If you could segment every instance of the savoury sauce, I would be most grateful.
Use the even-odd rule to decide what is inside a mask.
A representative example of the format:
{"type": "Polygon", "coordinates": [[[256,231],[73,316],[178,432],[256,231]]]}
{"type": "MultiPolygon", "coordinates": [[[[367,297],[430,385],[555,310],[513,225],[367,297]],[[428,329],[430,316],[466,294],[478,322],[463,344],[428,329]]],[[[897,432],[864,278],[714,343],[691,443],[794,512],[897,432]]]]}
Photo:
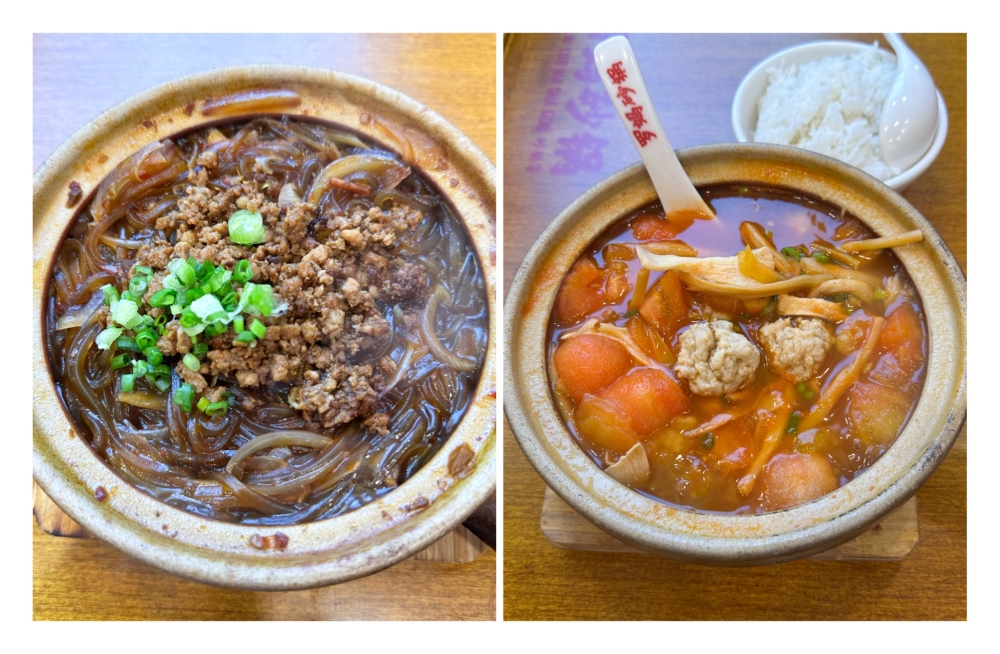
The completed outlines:
{"type": "MultiPolygon", "coordinates": [[[[916,290],[896,256],[887,250],[842,255],[836,245],[875,236],[862,223],[839,208],[803,194],[772,188],[726,185],[701,189],[701,194],[717,213],[716,218],[677,225],[666,221],[658,203],[639,209],[594,243],[565,279],[549,327],[550,384],[558,407],[576,441],[602,470],[617,462],[630,444],[607,446],[617,441],[589,436],[580,426],[582,400],[571,398],[555,364],[555,352],[578,330],[607,325],[620,328],[629,341],[649,357],[649,366],[633,359],[631,374],[646,366],[664,371],[689,399],[677,398],[684,408],[668,423],[638,437],[648,459],[649,475],[628,484],[636,491],[679,508],[718,513],[756,513],[786,508],[830,492],[861,474],[886,452],[912,412],[923,386],[927,351],[926,323],[916,290]],[[797,383],[778,374],[760,343],[760,327],[780,319],[776,296],[750,299],[692,291],[685,283],[677,288],[676,301],[683,311],[675,320],[650,323],[648,310],[637,310],[665,273],[643,269],[635,252],[636,245],[656,243],[673,253],[701,257],[732,257],[748,247],[740,228],[747,222],[759,225],[779,252],[810,259],[810,267],[864,281],[873,291],[862,299],[846,292],[824,297],[847,318],[823,321],[833,342],[815,376],[797,383]],[[752,376],[736,390],[711,396],[695,395],[675,371],[682,335],[696,323],[726,320],[760,352],[760,362],[752,376]],[[842,370],[851,368],[863,353],[862,343],[877,319],[889,317],[851,384],[816,427],[801,430],[797,425],[813,412],[842,370]]],[[[660,409],[647,405],[654,415],[660,409]]]]}

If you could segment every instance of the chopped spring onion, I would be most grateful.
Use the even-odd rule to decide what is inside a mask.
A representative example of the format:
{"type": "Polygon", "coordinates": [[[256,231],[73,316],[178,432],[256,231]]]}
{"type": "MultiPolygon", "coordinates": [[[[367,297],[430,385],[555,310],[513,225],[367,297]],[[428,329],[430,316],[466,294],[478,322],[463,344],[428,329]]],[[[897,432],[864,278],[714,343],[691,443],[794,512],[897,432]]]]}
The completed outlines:
{"type": "Polygon", "coordinates": [[[165,378],[160,378],[155,380],[154,384],[160,392],[165,392],[169,389],[171,384],[169,379],[165,378]]]}
{"type": "Polygon", "coordinates": [[[211,294],[207,294],[192,302],[189,307],[191,311],[200,319],[205,322],[215,322],[215,320],[210,320],[209,317],[215,314],[221,314],[225,318],[225,322],[228,323],[230,319],[228,315],[224,310],[218,298],[211,294]]]}
{"type": "Polygon", "coordinates": [[[140,322],[142,320],[138,313],[138,306],[133,300],[120,299],[111,311],[111,317],[114,322],[127,328],[130,328],[136,324],[136,319],[140,322]]]}
{"type": "Polygon", "coordinates": [[[133,362],[133,373],[138,376],[144,376],[150,374],[151,366],[144,360],[140,359],[133,362]]]}
{"type": "Polygon", "coordinates": [[[112,284],[107,284],[103,286],[102,285],[101,289],[104,295],[105,304],[110,305],[114,302],[119,301],[119,294],[117,290],[112,284]]]}
{"type": "Polygon", "coordinates": [[[235,267],[232,276],[235,281],[239,283],[244,283],[248,281],[252,278],[253,273],[251,265],[248,260],[243,259],[238,262],[235,267]]]}
{"type": "Polygon", "coordinates": [[[703,436],[700,442],[702,447],[706,450],[710,450],[714,447],[715,443],[715,438],[713,433],[709,432],[703,436]]]}
{"type": "Polygon", "coordinates": [[[163,360],[163,355],[156,346],[149,346],[143,350],[143,353],[149,363],[154,366],[159,365],[163,360]]]}
{"type": "Polygon", "coordinates": [[[781,249],[781,254],[787,257],[796,261],[801,260],[802,255],[800,251],[796,248],[790,247],[785,247],[781,249]]]}
{"type": "Polygon", "coordinates": [[[127,354],[123,353],[112,358],[111,364],[110,366],[113,370],[122,368],[128,366],[131,362],[131,357],[127,354]]]}
{"type": "Polygon", "coordinates": [[[255,318],[248,329],[259,339],[263,339],[266,333],[266,327],[259,320],[255,318]]]}
{"type": "Polygon", "coordinates": [[[230,240],[241,245],[252,245],[262,243],[266,240],[266,232],[263,225],[263,219],[259,212],[244,209],[238,211],[231,215],[228,221],[228,227],[230,240]]]}
{"type": "Polygon", "coordinates": [[[829,255],[824,252],[816,252],[812,254],[812,258],[817,261],[821,263],[830,263],[831,259],[830,259],[829,255]]]}
{"type": "Polygon", "coordinates": [[[189,307],[182,311],[180,319],[180,324],[182,328],[189,328],[200,324],[201,321],[197,314],[189,307]]]}
{"type": "Polygon", "coordinates": [[[250,343],[256,340],[252,332],[245,330],[237,335],[236,340],[243,343],[250,343]]]}
{"type": "Polygon", "coordinates": [[[134,273],[137,275],[152,276],[153,272],[150,267],[146,266],[139,265],[134,268],[134,273]]]}
{"type": "MultiPolygon", "coordinates": [[[[182,285],[186,286],[191,284],[196,278],[196,272],[194,267],[189,263],[182,259],[173,259],[168,264],[168,269],[182,285]]],[[[166,280],[164,284],[166,287],[166,280]]]]}
{"type": "Polygon", "coordinates": [[[139,298],[143,296],[148,288],[148,280],[146,277],[136,276],[129,282],[129,291],[132,296],[139,298]]]}
{"type": "Polygon", "coordinates": [[[184,411],[190,413],[192,409],[193,398],[194,394],[193,388],[190,384],[184,383],[174,392],[173,399],[176,404],[184,411]]]}
{"type": "Polygon", "coordinates": [[[171,369],[169,365],[161,363],[155,365],[151,368],[150,373],[155,376],[169,376],[171,373],[171,369]]]}
{"type": "Polygon", "coordinates": [[[116,347],[123,350],[128,350],[137,352],[141,349],[134,338],[122,335],[116,341],[116,347]]]}
{"type": "Polygon", "coordinates": [[[194,346],[193,350],[193,354],[201,359],[208,352],[209,348],[208,343],[199,343],[194,346]]]}
{"type": "Polygon", "coordinates": [[[238,307],[239,310],[250,314],[256,316],[262,315],[266,317],[271,315],[276,308],[272,288],[270,285],[248,282],[243,289],[238,307]]]}
{"type": "Polygon", "coordinates": [[[105,329],[96,336],[95,343],[99,349],[106,350],[119,338],[123,331],[121,328],[112,326],[105,329]]]}
{"type": "Polygon", "coordinates": [[[228,403],[224,401],[220,401],[218,402],[213,402],[208,405],[204,411],[207,415],[214,415],[220,413],[225,413],[228,409],[228,403]]]}
{"type": "Polygon", "coordinates": [[[215,266],[211,261],[206,259],[205,261],[198,264],[196,268],[196,278],[200,281],[204,282],[211,278],[215,272],[215,266]]]}
{"type": "Polygon", "coordinates": [[[125,392],[132,392],[135,387],[135,374],[123,374],[121,378],[121,390],[125,392]]]}
{"type": "Polygon", "coordinates": [[[149,301],[149,305],[153,307],[165,307],[174,303],[177,293],[175,289],[167,288],[163,288],[153,294],[149,301]]]}
{"type": "Polygon", "coordinates": [[[800,414],[797,410],[790,415],[788,422],[785,432],[789,434],[796,434],[798,431],[800,416],[800,414]]]}
{"type": "Polygon", "coordinates": [[[197,407],[200,411],[204,412],[208,408],[210,401],[205,397],[201,397],[197,403],[197,407]]]}
{"type": "Polygon", "coordinates": [[[190,353],[185,354],[182,361],[186,367],[195,372],[199,371],[201,364],[198,358],[194,354],[190,353]]]}
{"type": "Polygon", "coordinates": [[[155,333],[152,329],[144,329],[136,334],[135,341],[139,350],[145,350],[154,345],[158,339],[155,333]]]}
{"type": "Polygon", "coordinates": [[[245,331],[244,320],[243,316],[237,316],[234,320],[233,324],[234,326],[234,330],[237,335],[245,331]]]}

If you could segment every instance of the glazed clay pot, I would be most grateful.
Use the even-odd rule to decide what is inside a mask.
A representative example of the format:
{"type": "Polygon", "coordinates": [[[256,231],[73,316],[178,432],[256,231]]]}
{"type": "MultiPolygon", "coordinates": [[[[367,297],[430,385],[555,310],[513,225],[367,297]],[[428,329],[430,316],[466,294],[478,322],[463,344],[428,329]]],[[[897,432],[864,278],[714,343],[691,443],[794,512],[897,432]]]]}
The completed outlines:
{"type": "Polygon", "coordinates": [[[417,553],[461,523],[495,488],[496,452],[496,333],[490,333],[480,381],[465,417],[431,461],[397,489],[353,512],[313,523],[280,527],[289,540],[286,550],[258,550],[250,545],[251,537],[275,534],[275,527],[247,526],[206,519],[169,506],[125,483],[97,456],[70,420],[56,394],[44,352],[42,308],[52,261],[65,229],[84,200],[71,209],[66,207],[70,182],[79,183],[86,198],[116,165],[150,142],[215,122],[238,120],[262,113],[318,118],[358,133],[362,138],[403,155],[446,198],[467,229],[482,265],[490,313],[495,316],[495,169],[486,157],[461,133],[435,113],[411,99],[374,82],[322,69],[285,66],[251,66],[207,72],[168,83],[134,96],[99,116],[62,145],[35,173],[33,188],[34,223],[33,308],[34,479],[61,508],[97,537],[154,566],[199,581],[240,588],[289,590],[337,583],[375,572],[417,553]],[[274,98],[266,107],[205,101],[248,91],[274,98]]]}
{"type": "Polygon", "coordinates": [[[925,387],[912,416],[894,444],[870,469],[829,495],[788,510],[756,515],[712,515],[677,509],[628,489],[600,470],[573,440],[552,401],[546,369],[547,325],[564,274],[595,239],[634,210],[658,199],[642,164],[625,169],[592,188],[557,217],[534,245],[515,277],[505,303],[504,405],[507,418],[523,451],[547,484],[578,512],[611,535],[646,551],[689,562],[722,565],[768,564],[809,556],[857,537],[908,499],[933,472],[953,445],[966,416],[966,283],[960,268],[936,231],[909,203],[882,183],[843,163],[799,149],[757,144],[699,146],[677,153],[695,186],[738,183],[776,186],[801,191],[843,207],[869,225],[878,234],[894,234],[918,228],[923,230],[923,242],[895,250],[921,295],[929,329],[929,356],[925,387]]]}

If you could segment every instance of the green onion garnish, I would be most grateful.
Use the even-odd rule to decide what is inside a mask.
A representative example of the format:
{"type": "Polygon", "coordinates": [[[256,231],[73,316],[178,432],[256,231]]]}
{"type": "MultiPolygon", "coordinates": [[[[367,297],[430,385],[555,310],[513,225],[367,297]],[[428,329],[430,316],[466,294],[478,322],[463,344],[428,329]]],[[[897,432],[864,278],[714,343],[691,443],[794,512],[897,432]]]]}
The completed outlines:
{"type": "Polygon", "coordinates": [[[234,330],[237,335],[245,331],[244,322],[244,318],[241,316],[237,316],[234,320],[233,324],[234,326],[234,330]]]}
{"type": "Polygon", "coordinates": [[[715,438],[713,433],[709,432],[703,436],[700,442],[702,447],[706,450],[710,450],[714,447],[715,443],[715,438]]]}
{"type": "Polygon", "coordinates": [[[150,373],[151,367],[145,360],[139,359],[134,362],[133,367],[133,373],[138,376],[144,376],[150,373]]]}
{"type": "Polygon", "coordinates": [[[125,353],[112,357],[111,365],[111,369],[119,369],[127,366],[131,364],[131,359],[129,355],[125,353]]]}
{"type": "Polygon", "coordinates": [[[228,223],[229,237],[235,243],[243,245],[252,245],[262,243],[266,240],[266,232],[263,225],[263,219],[259,212],[244,209],[236,212],[230,216],[228,223]]]}
{"type": "Polygon", "coordinates": [[[103,286],[102,285],[101,289],[104,295],[104,300],[106,305],[110,305],[111,303],[119,300],[119,295],[118,291],[112,284],[107,284],[103,286]]]}
{"type": "Polygon", "coordinates": [[[123,300],[132,300],[134,299],[131,293],[126,289],[126,290],[121,293],[120,299],[123,300]]]}
{"type": "Polygon", "coordinates": [[[125,299],[120,299],[112,310],[111,315],[113,321],[118,324],[128,328],[133,321],[137,318],[141,323],[141,318],[138,313],[138,305],[133,301],[125,299]]]}
{"type": "Polygon", "coordinates": [[[173,259],[168,264],[168,268],[180,283],[185,286],[190,285],[196,278],[196,273],[194,267],[189,263],[182,259],[173,259]]]}
{"type": "Polygon", "coordinates": [[[208,352],[209,348],[208,343],[199,343],[194,346],[193,350],[193,354],[200,359],[208,352]]]}
{"type": "Polygon", "coordinates": [[[204,412],[208,408],[210,401],[205,397],[201,397],[197,403],[197,407],[200,411],[204,412]]]}
{"type": "Polygon", "coordinates": [[[129,291],[131,295],[137,298],[141,298],[145,293],[148,288],[148,281],[146,277],[137,276],[132,279],[129,284],[129,291]]]}
{"type": "Polygon", "coordinates": [[[99,349],[106,350],[119,338],[123,331],[121,328],[110,326],[96,336],[95,343],[99,349]]]}
{"type": "Polygon", "coordinates": [[[165,307],[174,303],[177,293],[174,289],[164,288],[153,294],[149,301],[149,305],[152,307],[165,307]]]}
{"type": "Polygon", "coordinates": [[[789,434],[796,434],[798,429],[800,414],[797,410],[790,415],[787,426],[785,431],[789,434]]]}
{"type": "Polygon", "coordinates": [[[249,328],[252,333],[259,339],[263,339],[266,333],[266,327],[259,320],[255,318],[251,324],[249,328]]]}
{"type": "Polygon", "coordinates": [[[181,327],[186,328],[193,327],[201,322],[200,318],[189,308],[185,308],[181,314],[180,323],[181,327]]]}
{"type": "Polygon", "coordinates": [[[174,402],[186,412],[191,412],[194,393],[193,388],[190,384],[184,383],[174,392],[173,398],[174,402]]]}
{"type": "Polygon", "coordinates": [[[155,345],[158,339],[155,333],[152,329],[145,329],[137,333],[135,340],[139,350],[144,350],[149,347],[155,345]]]}
{"type": "Polygon", "coordinates": [[[831,259],[830,259],[829,255],[824,252],[816,252],[812,254],[812,258],[817,261],[821,263],[830,263],[831,259]]]}
{"type": "Polygon", "coordinates": [[[150,346],[143,349],[143,353],[149,363],[154,366],[159,365],[163,360],[163,356],[159,349],[155,346],[150,346]]]}
{"type": "Polygon", "coordinates": [[[193,354],[189,352],[190,353],[185,354],[182,361],[186,367],[195,372],[199,371],[201,363],[197,357],[193,354]]]}
{"type": "Polygon", "coordinates": [[[155,380],[154,384],[157,389],[161,392],[166,392],[170,387],[171,383],[169,379],[165,378],[160,378],[155,380]]]}
{"type": "Polygon", "coordinates": [[[139,265],[134,268],[134,273],[137,275],[152,276],[153,272],[150,267],[146,266],[139,265]]]}
{"type": "Polygon", "coordinates": [[[162,363],[151,366],[150,374],[157,376],[169,376],[171,373],[171,369],[169,365],[162,363]]]}
{"type": "Polygon", "coordinates": [[[248,281],[252,278],[253,273],[251,265],[249,261],[244,259],[239,261],[236,265],[233,272],[233,279],[239,283],[244,283],[248,281]]]}
{"type": "Polygon", "coordinates": [[[134,338],[122,335],[116,341],[116,347],[120,349],[139,352],[141,349],[134,338]]]}
{"type": "Polygon", "coordinates": [[[215,266],[211,261],[207,259],[196,266],[196,278],[200,281],[204,282],[211,278],[215,271],[215,266]]]}
{"type": "Polygon", "coordinates": [[[203,411],[208,415],[214,415],[218,413],[223,413],[227,411],[228,407],[228,403],[224,401],[210,403],[203,411]]]}
{"type": "Polygon", "coordinates": [[[122,391],[126,392],[130,392],[134,390],[135,386],[135,374],[123,374],[121,378],[121,387],[122,391]]]}
{"type": "Polygon", "coordinates": [[[796,261],[799,261],[801,258],[801,252],[797,248],[789,247],[785,247],[780,251],[783,255],[796,261]]]}
{"type": "Polygon", "coordinates": [[[256,340],[252,332],[248,331],[243,331],[237,335],[236,340],[243,343],[250,343],[256,340]]]}

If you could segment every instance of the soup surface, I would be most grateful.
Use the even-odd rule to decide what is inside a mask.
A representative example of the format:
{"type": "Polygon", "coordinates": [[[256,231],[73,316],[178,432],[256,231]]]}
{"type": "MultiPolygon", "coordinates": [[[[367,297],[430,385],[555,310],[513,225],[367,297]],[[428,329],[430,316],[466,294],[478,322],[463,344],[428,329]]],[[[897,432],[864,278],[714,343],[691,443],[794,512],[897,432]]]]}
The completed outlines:
{"type": "Polygon", "coordinates": [[[434,455],[464,415],[477,383],[488,336],[488,310],[481,268],[467,234],[435,190],[394,153],[382,151],[330,126],[283,117],[216,126],[148,145],[116,168],[77,215],[57,256],[49,284],[46,320],[47,350],[56,387],[73,421],[97,451],[126,481],[173,506],[211,518],[257,524],[289,524],[331,517],[367,504],[409,478],[434,455]]]}
{"type": "Polygon", "coordinates": [[[581,447],[614,478],[639,492],[681,508],[706,512],[757,513],[788,508],[827,494],[864,472],[889,448],[910,415],[923,385],[927,350],[926,325],[917,291],[890,247],[922,238],[916,231],[885,245],[855,218],[820,200],[773,188],[718,186],[699,191],[717,214],[712,220],[665,216],[658,204],[641,209],[597,241],[564,278],[551,318],[549,348],[550,381],[557,407],[581,447]]]}

